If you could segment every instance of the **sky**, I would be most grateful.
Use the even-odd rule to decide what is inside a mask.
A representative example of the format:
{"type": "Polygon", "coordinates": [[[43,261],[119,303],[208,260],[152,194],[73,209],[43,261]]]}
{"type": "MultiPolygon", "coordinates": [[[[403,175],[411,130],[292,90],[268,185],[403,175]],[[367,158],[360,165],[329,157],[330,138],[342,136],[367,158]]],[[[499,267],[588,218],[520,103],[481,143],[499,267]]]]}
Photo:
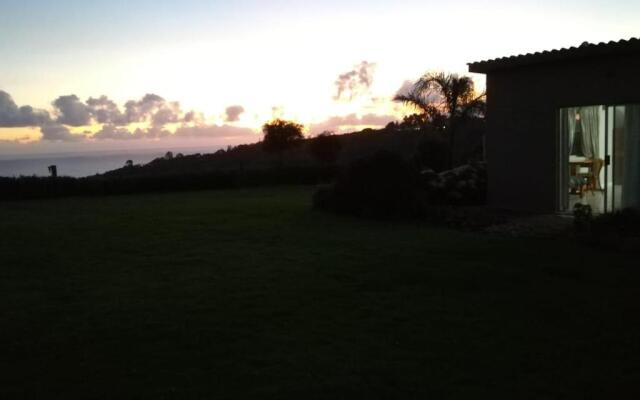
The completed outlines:
{"type": "MultiPolygon", "coordinates": [[[[428,70],[466,74],[469,62],[536,51],[640,36],[640,3],[626,0],[534,1],[326,0],[322,1],[250,0],[226,1],[182,0],[133,0],[95,1],[65,0],[0,0],[0,156],[64,152],[86,153],[94,151],[153,148],[170,150],[185,147],[234,145],[259,141],[261,125],[273,118],[292,119],[304,124],[308,136],[327,130],[339,133],[363,128],[383,126],[411,112],[391,99],[399,90],[428,70]]],[[[483,75],[472,75],[480,91],[484,86],[483,75]]]]}

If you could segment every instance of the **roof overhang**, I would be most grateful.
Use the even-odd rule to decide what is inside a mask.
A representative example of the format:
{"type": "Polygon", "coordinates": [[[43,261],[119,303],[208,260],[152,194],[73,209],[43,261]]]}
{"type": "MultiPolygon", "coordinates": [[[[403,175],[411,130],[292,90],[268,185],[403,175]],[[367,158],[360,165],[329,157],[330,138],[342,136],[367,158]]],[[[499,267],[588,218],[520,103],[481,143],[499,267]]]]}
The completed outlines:
{"type": "Polygon", "coordinates": [[[556,63],[579,60],[587,58],[593,58],[617,56],[635,54],[640,55],[640,39],[636,38],[626,40],[621,40],[617,42],[613,42],[594,44],[585,42],[580,46],[526,54],[522,55],[500,58],[470,63],[468,64],[469,72],[476,73],[487,74],[495,71],[506,70],[534,65],[556,63]]]}

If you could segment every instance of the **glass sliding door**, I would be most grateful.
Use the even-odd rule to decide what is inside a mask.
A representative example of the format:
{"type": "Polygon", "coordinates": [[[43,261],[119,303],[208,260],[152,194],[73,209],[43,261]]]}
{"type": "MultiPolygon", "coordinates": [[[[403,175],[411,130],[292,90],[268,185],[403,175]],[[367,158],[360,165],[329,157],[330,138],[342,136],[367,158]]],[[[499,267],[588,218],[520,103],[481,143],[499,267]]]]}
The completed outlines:
{"type": "Polygon", "coordinates": [[[608,122],[607,127],[607,151],[605,175],[606,186],[605,195],[606,199],[605,212],[611,212],[617,211],[627,208],[640,208],[640,105],[618,105],[607,107],[608,122]]]}
{"type": "Polygon", "coordinates": [[[636,208],[640,207],[640,105],[615,106],[614,150],[613,159],[613,168],[615,192],[614,191],[613,209],[618,210],[629,208],[636,208]]]}
{"type": "Polygon", "coordinates": [[[558,209],[562,212],[571,212],[576,204],[590,205],[594,213],[612,212],[628,208],[640,208],[640,103],[626,105],[575,107],[561,108],[559,114],[559,171],[558,182],[559,192],[558,209]]]}
{"type": "Polygon", "coordinates": [[[606,107],[598,105],[594,106],[568,107],[560,110],[560,128],[559,159],[560,171],[558,179],[560,191],[559,206],[559,212],[571,212],[576,204],[589,205],[595,213],[605,212],[606,184],[605,186],[606,176],[605,162],[607,153],[607,117],[608,111],[606,107]]]}

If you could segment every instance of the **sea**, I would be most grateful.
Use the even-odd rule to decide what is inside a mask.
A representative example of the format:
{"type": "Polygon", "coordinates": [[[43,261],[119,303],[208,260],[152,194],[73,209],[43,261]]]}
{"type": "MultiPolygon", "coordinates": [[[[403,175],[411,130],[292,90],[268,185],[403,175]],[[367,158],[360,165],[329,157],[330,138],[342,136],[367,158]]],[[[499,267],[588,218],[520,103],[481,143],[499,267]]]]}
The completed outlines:
{"type": "Polygon", "coordinates": [[[62,154],[22,156],[18,157],[4,156],[0,160],[0,176],[7,177],[30,176],[49,176],[48,167],[55,164],[59,176],[84,177],[99,174],[125,166],[126,160],[132,160],[134,164],[145,164],[165,154],[161,151],[147,151],[134,153],[107,153],[85,154],[81,155],[73,154],[62,154]]]}

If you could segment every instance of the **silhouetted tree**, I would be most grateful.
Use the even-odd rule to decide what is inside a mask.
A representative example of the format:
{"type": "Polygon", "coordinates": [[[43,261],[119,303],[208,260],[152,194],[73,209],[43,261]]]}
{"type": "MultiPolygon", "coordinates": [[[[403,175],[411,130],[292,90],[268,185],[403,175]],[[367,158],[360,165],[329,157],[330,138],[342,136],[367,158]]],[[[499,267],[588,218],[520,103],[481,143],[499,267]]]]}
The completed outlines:
{"type": "Polygon", "coordinates": [[[168,160],[173,159],[173,153],[170,151],[169,151],[165,154],[164,158],[168,160]]]}
{"type": "Polygon", "coordinates": [[[386,125],[384,129],[388,131],[394,131],[398,129],[399,125],[399,123],[395,121],[391,121],[386,125]]]}
{"type": "Polygon", "coordinates": [[[282,165],[282,156],[285,151],[300,144],[304,138],[302,131],[303,130],[303,126],[295,122],[277,119],[263,125],[263,132],[264,136],[262,144],[264,151],[278,155],[279,165],[282,165]]]}
{"type": "Polygon", "coordinates": [[[133,167],[133,161],[131,160],[127,160],[125,163],[125,167],[129,168],[133,167]]]}
{"type": "Polygon", "coordinates": [[[436,116],[431,117],[426,114],[421,114],[416,113],[409,115],[405,116],[400,124],[403,129],[413,130],[417,131],[422,130],[430,126],[436,129],[443,126],[444,116],[439,114],[436,116]]]}
{"type": "Polygon", "coordinates": [[[470,77],[439,72],[437,73],[427,73],[418,79],[409,93],[395,95],[394,100],[416,108],[428,121],[437,127],[442,124],[441,129],[447,133],[449,144],[449,156],[448,165],[452,168],[454,161],[454,147],[456,130],[461,122],[468,118],[484,116],[486,93],[476,93],[474,83],[470,77]]]}
{"type": "Polygon", "coordinates": [[[312,140],[309,145],[309,151],[314,158],[321,163],[328,164],[335,163],[341,150],[341,143],[338,137],[335,136],[333,132],[325,131],[320,134],[312,140]]]}

